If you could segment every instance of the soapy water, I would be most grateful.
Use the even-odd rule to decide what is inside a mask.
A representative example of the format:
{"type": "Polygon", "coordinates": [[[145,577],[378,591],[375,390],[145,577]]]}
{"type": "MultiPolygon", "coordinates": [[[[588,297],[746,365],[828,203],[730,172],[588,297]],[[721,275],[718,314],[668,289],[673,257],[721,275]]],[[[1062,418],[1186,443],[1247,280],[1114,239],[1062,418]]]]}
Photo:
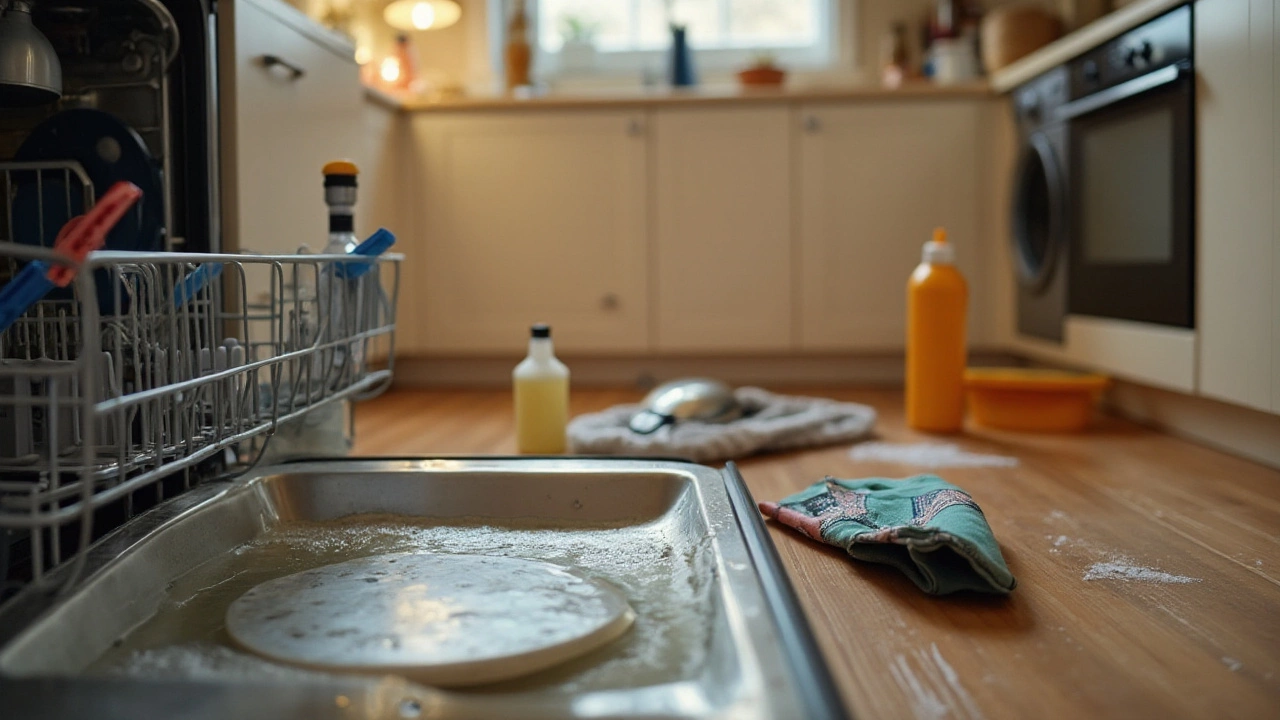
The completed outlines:
{"type": "Polygon", "coordinates": [[[278,525],[257,538],[188,572],[171,583],[157,613],[122,639],[93,664],[87,672],[157,679],[324,681],[326,674],[270,662],[235,647],[224,627],[226,609],[236,598],[264,581],[322,566],[372,555],[401,552],[467,553],[536,559],[575,568],[586,575],[613,584],[626,596],[637,616],[633,627],[617,641],[582,657],[529,676],[476,688],[485,692],[583,692],[648,686],[695,678],[706,661],[713,617],[714,564],[709,538],[694,541],[666,523],[552,526],[535,522],[506,522],[498,527],[479,519],[421,520],[399,516],[362,515],[325,523],[301,522],[278,525]]]}

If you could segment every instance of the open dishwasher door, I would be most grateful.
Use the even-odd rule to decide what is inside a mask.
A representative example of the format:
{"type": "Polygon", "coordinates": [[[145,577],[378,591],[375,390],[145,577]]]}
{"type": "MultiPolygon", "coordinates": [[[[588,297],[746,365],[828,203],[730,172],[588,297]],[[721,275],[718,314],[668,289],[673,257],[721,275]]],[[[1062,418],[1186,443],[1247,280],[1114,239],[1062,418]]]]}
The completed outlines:
{"type": "MultiPolygon", "coordinates": [[[[28,622],[0,648],[1,691],[40,717],[101,715],[104,707],[121,707],[120,716],[215,717],[650,718],[841,718],[844,710],[759,515],[738,472],[672,461],[571,458],[425,458],[307,461],[261,468],[235,481],[205,485],[148,512],[99,543],[76,590],[49,606],[28,608],[28,622]],[[611,584],[625,595],[638,616],[632,630],[598,651],[523,678],[449,691],[419,686],[398,678],[336,675],[280,666],[232,648],[222,627],[227,605],[265,580],[358,557],[395,552],[450,552],[516,557],[557,563],[611,584]]],[[[10,608],[0,623],[10,628],[10,608]]]]}

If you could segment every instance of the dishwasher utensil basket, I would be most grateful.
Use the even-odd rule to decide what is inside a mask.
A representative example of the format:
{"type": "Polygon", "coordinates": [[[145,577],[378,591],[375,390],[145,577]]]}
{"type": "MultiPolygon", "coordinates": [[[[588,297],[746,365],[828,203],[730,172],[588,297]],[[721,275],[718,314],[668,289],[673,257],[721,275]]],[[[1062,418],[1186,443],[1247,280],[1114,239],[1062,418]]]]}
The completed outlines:
{"type": "MultiPolygon", "coordinates": [[[[0,335],[0,582],[0,599],[31,583],[47,588],[71,585],[91,541],[150,506],[187,489],[206,475],[225,474],[227,466],[252,466],[277,426],[321,407],[377,395],[391,383],[400,255],[363,259],[374,267],[365,274],[342,272],[352,261],[341,256],[99,252],[89,255],[69,288],[52,291],[0,335]]],[[[52,250],[0,241],[0,286],[31,260],[67,265],[52,250]]]]}

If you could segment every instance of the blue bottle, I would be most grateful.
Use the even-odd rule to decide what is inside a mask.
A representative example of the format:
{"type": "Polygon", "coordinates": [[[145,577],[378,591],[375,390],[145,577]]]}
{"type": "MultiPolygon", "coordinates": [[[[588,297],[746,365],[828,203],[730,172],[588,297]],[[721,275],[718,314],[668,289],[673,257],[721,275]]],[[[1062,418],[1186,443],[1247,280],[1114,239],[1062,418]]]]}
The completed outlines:
{"type": "Polygon", "coordinates": [[[671,84],[675,87],[690,87],[696,85],[696,75],[693,65],[692,53],[687,41],[687,26],[671,24],[672,33],[671,78],[671,84]]]}

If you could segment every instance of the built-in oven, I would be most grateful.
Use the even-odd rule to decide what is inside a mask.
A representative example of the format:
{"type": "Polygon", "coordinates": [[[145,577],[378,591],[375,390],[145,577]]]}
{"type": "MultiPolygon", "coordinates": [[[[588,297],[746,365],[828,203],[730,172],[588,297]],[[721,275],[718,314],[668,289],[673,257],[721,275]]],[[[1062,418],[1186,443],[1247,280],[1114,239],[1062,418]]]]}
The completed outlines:
{"type": "Polygon", "coordinates": [[[1182,6],[1069,62],[1069,99],[1054,112],[1066,126],[1069,160],[1065,235],[1069,238],[1068,313],[1194,328],[1194,126],[1194,95],[1191,6],[1182,6]]]}

